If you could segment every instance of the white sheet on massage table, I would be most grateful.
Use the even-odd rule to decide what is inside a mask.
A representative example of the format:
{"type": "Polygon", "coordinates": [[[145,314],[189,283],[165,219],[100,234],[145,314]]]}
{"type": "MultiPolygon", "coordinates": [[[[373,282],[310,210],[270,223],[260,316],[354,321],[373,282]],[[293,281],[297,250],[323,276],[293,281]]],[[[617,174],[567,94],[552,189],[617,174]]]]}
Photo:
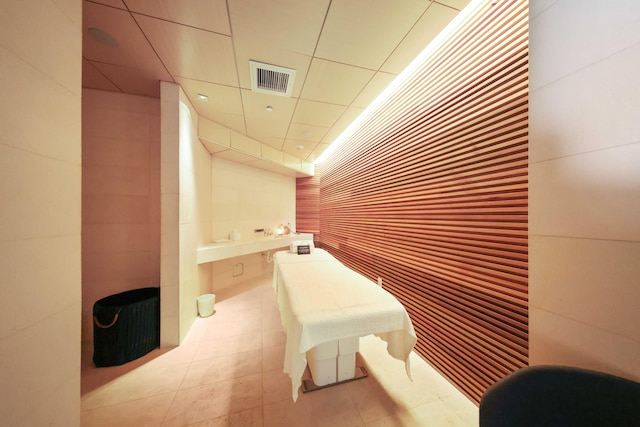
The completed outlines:
{"type": "Polygon", "coordinates": [[[291,377],[293,401],[297,400],[301,379],[307,363],[306,352],[319,344],[345,338],[374,334],[387,342],[387,349],[390,355],[405,362],[406,372],[410,378],[409,356],[416,342],[416,336],[411,322],[405,309],[395,297],[363,276],[349,269],[327,252],[317,248],[312,254],[299,255],[284,251],[274,254],[274,280],[273,285],[276,290],[281,314],[281,320],[287,335],[284,370],[291,377]]]}

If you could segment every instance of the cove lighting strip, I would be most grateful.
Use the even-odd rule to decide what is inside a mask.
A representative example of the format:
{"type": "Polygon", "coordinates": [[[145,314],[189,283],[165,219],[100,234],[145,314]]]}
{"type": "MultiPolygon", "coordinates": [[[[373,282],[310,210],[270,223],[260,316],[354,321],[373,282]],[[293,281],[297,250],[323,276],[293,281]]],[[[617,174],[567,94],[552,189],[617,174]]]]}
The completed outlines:
{"type": "Polygon", "coordinates": [[[472,0],[432,41],[381,93],[334,141],[315,161],[314,164],[320,164],[327,159],[336,148],[350,135],[355,132],[363,121],[368,117],[388,99],[393,96],[398,88],[406,82],[409,81],[415,72],[420,69],[430,56],[440,48],[448,38],[454,34],[482,7],[488,3],[495,3],[497,0],[472,0]]]}

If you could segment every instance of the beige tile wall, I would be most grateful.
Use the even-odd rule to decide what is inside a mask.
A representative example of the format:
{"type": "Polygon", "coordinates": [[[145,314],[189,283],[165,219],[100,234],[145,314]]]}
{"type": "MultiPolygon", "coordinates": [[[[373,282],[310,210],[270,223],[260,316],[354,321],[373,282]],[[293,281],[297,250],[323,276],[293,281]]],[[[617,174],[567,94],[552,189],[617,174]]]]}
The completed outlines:
{"type": "Polygon", "coordinates": [[[197,137],[198,116],[179,85],[162,82],[161,87],[161,203],[162,207],[161,232],[161,279],[162,287],[161,342],[163,346],[178,345],[185,336],[197,316],[197,297],[269,273],[272,268],[263,254],[255,254],[214,263],[196,265],[196,249],[218,238],[226,238],[233,228],[239,229],[244,239],[254,238],[254,228],[275,227],[279,224],[290,222],[295,228],[295,179],[228,161],[212,157],[197,137]],[[234,268],[238,263],[242,264],[242,275],[234,275],[234,268]]]}
{"type": "Polygon", "coordinates": [[[179,345],[180,341],[180,222],[179,209],[180,205],[179,170],[180,128],[179,117],[179,86],[166,82],[161,82],[161,246],[161,346],[179,345]]]}
{"type": "Polygon", "coordinates": [[[198,266],[196,258],[197,248],[210,242],[211,228],[211,156],[197,137],[198,116],[181,88],[176,84],[161,82],[161,89],[161,302],[161,346],[172,346],[180,344],[197,316],[197,296],[211,292],[211,269],[209,265],[198,266]]]}
{"type": "Polygon", "coordinates": [[[531,365],[552,363],[580,366],[609,372],[640,380],[640,328],[640,311],[636,308],[640,297],[640,191],[640,103],[640,89],[635,72],[640,66],[640,2],[617,2],[615,6],[600,2],[565,2],[549,1],[531,2],[530,51],[530,360],[531,365]]]}
{"type": "Polygon", "coordinates": [[[197,297],[202,294],[211,292],[210,287],[210,270],[205,267],[198,267],[196,258],[197,248],[210,242],[211,228],[211,155],[202,144],[197,136],[198,122],[198,116],[182,89],[180,89],[179,100],[180,145],[179,154],[179,187],[180,195],[179,199],[180,267],[180,342],[184,338],[197,316],[197,297]]]}
{"type": "Polygon", "coordinates": [[[182,90],[177,85],[163,82],[161,86],[161,186],[162,190],[161,263],[162,300],[161,309],[161,342],[164,346],[179,345],[197,316],[197,297],[269,273],[271,266],[263,254],[255,254],[215,263],[196,265],[196,249],[218,238],[226,238],[233,228],[239,229],[244,239],[264,236],[252,233],[255,228],[275,227],[279,224],[290,222],[295,228],[295,179],[220,159],[212,158],[197,136],[198,116],[182,90]],[[242,275],[235,275],[233,267],[241,263],[242,275]]]}
{"type": "Polygon", "coordinates": [[[211,263],[211,272],[212,276],[211,289],[214,294],[223,289],[262,277],[272,275],[273,269],[272,256],[275,251],[288,249],[284,247],[279,249],[236,257],[211,263]]]}
{"type": "Polygon", "coordinates": [[[82,213],[83,341],[93,340],[92,306],[100,298],[130,289],[160,285],[160,108],[159,99],[94,90],[83,89],[82,213]]]}
{"type": "Polygon", "coordinates": [[[3,2],[0,12],[0,130],[0,296],[0,381],[3,392],[0,407],[0,425],[17,426],[58,425],[79,426],[80,396],[80,328],[81,294],[80,236],[81,222],[81,1],[73,1],[64,3],[40,0],[32,2],[3,2]]]}
{"type": "Polygon", "coordinates": [[[294,178],[214,157],[212,165],[212,176],[213,182],[212,239],[228,238],[229,233],[234,229],[238,229],[244,239],[260,237],[259,233],[254,235],[254,230],[268,227],[273,229],[279,225],[290,223],[295,229],[295,200],[296,182],[294,178]]]}
{"type": "MultiPolygon", "coordinates": [[[[294,178],[255,168],[214,157],[212,163],[212,239],[228,238],[232,229],[238,229],[243,240],[264,238],[263,233],[254,233],[255,229],[269,228],[273,230],[279,225],[291,223],[291,227],[295,230],[295,212],[296,182],[294,178]]],[[[266,253],[257,253],[241,257],[237,257],[212,263],[213,275],[212,290],[216,291],[272,272],[272,266],[266,253]],[[238,269],[242,269],[242,275],[237,275],[238,269]]]]}

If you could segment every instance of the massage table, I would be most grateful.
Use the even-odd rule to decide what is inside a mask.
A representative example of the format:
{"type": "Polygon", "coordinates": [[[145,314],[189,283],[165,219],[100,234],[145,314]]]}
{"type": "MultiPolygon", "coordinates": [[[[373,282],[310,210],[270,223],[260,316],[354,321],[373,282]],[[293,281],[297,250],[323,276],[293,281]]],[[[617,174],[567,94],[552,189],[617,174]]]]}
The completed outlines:
{"type": "Polygon", "coordinates": [[[400,302],[388,292],[360,274],[348,268],[325,250],[313,249],[311,253],[299,255],[290,251],[279,251],[274,254],[273,286],[277,296],[282,325],[286,334],[284,370],[291,377],[293,401],[297,401],[303,375],[308,362],[314,384],[325,386],[350,380],[355,376],[355,354],[358,349],[359,337],[374,334],[386,342],[388,354],[404,362],[406,372],[410,379],[409,356],[416,342],[416,335],[407,312],[400,302]]]}

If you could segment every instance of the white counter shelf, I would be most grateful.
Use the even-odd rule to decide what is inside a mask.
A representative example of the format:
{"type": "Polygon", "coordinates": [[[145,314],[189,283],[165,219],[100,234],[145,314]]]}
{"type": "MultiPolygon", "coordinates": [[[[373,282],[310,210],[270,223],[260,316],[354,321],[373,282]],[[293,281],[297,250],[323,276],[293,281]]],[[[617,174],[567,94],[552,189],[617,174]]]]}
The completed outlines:
{"type": "Polygon", "coordinates": [[[198,248],[197,253],[197,263],[201,264],[265,251],[288,247],[292,241],[301,240],[313,240],[313,234],[307,233],[292,234],[281,236],[269,236],[243,240],[214,243],[198,248]]]}

